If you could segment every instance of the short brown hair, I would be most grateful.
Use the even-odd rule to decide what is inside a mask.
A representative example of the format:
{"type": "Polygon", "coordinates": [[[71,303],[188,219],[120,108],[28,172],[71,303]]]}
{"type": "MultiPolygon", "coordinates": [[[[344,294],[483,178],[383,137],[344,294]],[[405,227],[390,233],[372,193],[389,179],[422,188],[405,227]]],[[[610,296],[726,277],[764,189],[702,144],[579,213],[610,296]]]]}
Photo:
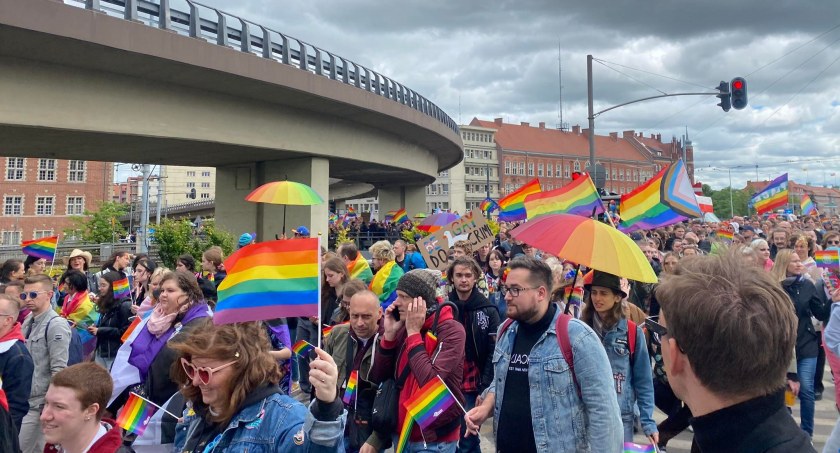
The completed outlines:
{"type": "Polygon", "coordinates": [[[101,420],[113,391],[113,381],[108,371],[100,365],[92,362],[83,362],[63,369],[53,376],[50,385],[60,387],[69,388],[73,390],[83,409],[89,407],[95,403],[99,405],[96,415],[97,420],[101,420]]]}
{"type": "Polygon", "coordinates": [[[25,285],[40,284],[43,288],[53,290],[53,282],[50,276],[46,274],[39,274],[27,276],[24,282],[25,285]]]}
{"type": "Polygon", "coordinates": [[[188,297],[190,305],[194,304],[205,299],[201,289],[194,274],[187,271],[171,271],[164,274],[160,282],[161,287],[167,280],[174,280],[176,284],[188,297]]]}
{"type": "Polygon", "coordinates": [[[463,256],[456,258],[453,262],[448,268],[446,274],[447,280],[450,282],[454,282],[453,277],[454,271],[456,266],[461,266],[468,267],[474,275],[477,283],[481,278],[482,272],[478,264],[472,257],[473,256],[463,256]]]}
{"type": "Polygon", "coordinates": [[[797,321],[788,295],[769,273],[757,267],[743,265],[743,258],[732,252],[722,255],[701,256],[682,261],[673,274],[664,274],[655,292],[667,324],[669,334],[688,358],[692,370],[704,387],[718,395],[755,397],[772,393],[783,386],[787,369],[791,361],[795,345],[797,321]]]}
{"type": "Polygon", "coordinates": [[[469,241],[463,240],[459,240],[454,243],[453,248],[461,248],[466,254],[471,256],[473,252],[472,245],[469,241]]]}
{"type": "Polygon", "coordinates": [[[212,246],[203,253],[202,257],[213,264],[217,267],[221,266],[223,259],[223,250],[218,246],[212,246]]]}
{"type": "MultiPolygon", "coordinates": [[[[0,292],[0,300],[5,300],[11,304],[11,308],[17,312],[20,312],[20,307],[21,299],[13,297],[8,295],[3,292],[0,292]]],[[[8,286],[0,285],[4,288],[8,286]]]]}
{"type": "Polygon", "coordinates": [[[179,358],[191,361],[196,357],[215,359],[225,361],[238,361],[230,368],[233,374],[223,388],[227,394],[222,400],[226,405],[219,410],[219,415],[211,417],[213,421],[224,426],[228,424],[248,395],[265,383],[276,385],[283,377],[276,360],[269,353],[271,346],[265,329],[260,322],[237,323],[215,326],[209,320],[195,329],[181,342],[176,342],[169,345],[180,357],[173,362],[170,371],[172,380],[182,385],[181,392],[187,400],[201,403],[201,393],[199,388],[192,385],[192,381],[187,377],[179,358]]]}
{"type": "Polygon", "coordinates": [[[342,290],[342,299],[348,300],[354,295],[362,291],[367,290],[367,286],[362,280],[358,279],[350,279],[347,283],[343,285],[342,290]]]}
{"type": "Polygon", "coordinates": [[[359,252],[357,247],[354,242],[347,242],[342,244],[338,247],[338,251],[339,255],[347,258],[352,261],[357,259],[359,252]]]}
{"type": "Polygon", "coordinates": [[[508,264],[508,269],[512,270],[519,269],[525,269],[530,272],[529,281],[534,287],[545,286],[547,294],[551,294],[553,281],[551,268],[544,262],[528,256],[520,256],[511,260],[508,264]]]}

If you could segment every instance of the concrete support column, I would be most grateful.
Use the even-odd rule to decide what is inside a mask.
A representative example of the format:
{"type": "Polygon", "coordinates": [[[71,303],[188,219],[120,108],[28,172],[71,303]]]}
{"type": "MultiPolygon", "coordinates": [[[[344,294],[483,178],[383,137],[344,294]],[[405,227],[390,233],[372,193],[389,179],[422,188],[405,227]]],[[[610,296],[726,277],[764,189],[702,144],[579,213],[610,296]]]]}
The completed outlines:
{"type": "Polygon", "coordinates": [[[379,189],[379,196],[378,194],[380,215],[384,218],[384,213],[390,211],[405,208],[409,217],[411,217],[420,212],[427,212],[425,186],[399,186],[379,189]]]}
{"type": "Polygon", "coordinates": [[[236,235],[246,232],[256,232],[258,241],[271,240],[282,233],[284,218],[284,205],[246,202],[245,197],[254,189],[267,182],[280,181],[285,179],[306,184],[313,188],[325,201],[321,204],[313,206],[286,206],[285,211],[286,234],[291,237],[291,230],[301,226],[306,226],[314,238],[320,231],[325,242],[327,235],[329,183],[329,160],[322,158],[299,158],[285,160],[256,162],[257,164],[225,167],[218,167],[216,174],[216,217],[219,225],[236,235]]]}

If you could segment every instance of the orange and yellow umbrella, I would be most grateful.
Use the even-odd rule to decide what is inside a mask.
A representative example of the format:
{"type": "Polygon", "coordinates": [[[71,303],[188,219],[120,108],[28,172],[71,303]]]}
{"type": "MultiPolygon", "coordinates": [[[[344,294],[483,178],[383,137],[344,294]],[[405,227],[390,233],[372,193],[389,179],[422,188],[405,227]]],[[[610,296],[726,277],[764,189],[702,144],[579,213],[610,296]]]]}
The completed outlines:
{"type": "Polygon", "coordinates": [[[613,227],[587,217],[564,214],[554,214],[540,217],[514,229],[511,233],[514,238],[532,246],[552,254],[585,266],[632,280],[650,283],[657,283],[658,279],[649,262],[637,244],[626,235],[613,227]]]}
{"type": "Polygon", "coordinates": [[[284,180],[264,184],[252,191],[245,199],[247,201],[274,204],[280,204],[284,205],[283,221],[283,233],[285,234],[286,223],[285,223],[286,205],[300,205],[304,206],[322,204],[324,201],[317,192],[309,186],[305,184],[292,181],[284,180]]]}

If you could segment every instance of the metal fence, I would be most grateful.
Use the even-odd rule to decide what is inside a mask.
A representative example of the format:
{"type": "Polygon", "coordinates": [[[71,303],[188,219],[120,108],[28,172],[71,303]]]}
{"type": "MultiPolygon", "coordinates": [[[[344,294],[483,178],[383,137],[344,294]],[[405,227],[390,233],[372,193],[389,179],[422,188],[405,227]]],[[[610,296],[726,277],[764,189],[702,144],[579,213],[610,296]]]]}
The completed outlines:
{"type": "Polygon", "coordinates": [[[251,54],[356,87],[405,105],[435,119],[458,134],[459,130],[456,122],[436,105],[413,90],[364,66],[303,41],[272,29],[192,0],[184,0],[189,11],[179,11],[171,7],[172,0],[65,0],[65,3],[158,28],[171,31],[251,54]]]}

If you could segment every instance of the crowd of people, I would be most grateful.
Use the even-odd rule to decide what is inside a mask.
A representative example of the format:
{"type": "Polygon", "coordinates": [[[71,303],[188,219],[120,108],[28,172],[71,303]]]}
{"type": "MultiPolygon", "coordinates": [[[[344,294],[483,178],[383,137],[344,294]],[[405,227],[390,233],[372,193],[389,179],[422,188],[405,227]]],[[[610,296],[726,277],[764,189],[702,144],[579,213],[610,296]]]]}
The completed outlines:
{"type": "MultiPolygon", "coordinates": [[[[513,223],[502,223],[492,244],[453,243],[445,271],[429,269],[415,246],[402,240],[373,243],[369,261],[352,241],[321,252],[321,311],[310,316],[221,325],[212,322],[217,286],[226,278],[223,249],[212,246],[199,257],[180,255],[171,271],[148,256],[117,252],[93,273],[91,253],[73,249],[58,280],[49,277],[44,259],[6,260],[0,268],[0,452],[249,451],[339,451],[375,453],[399,444],[402,432],[406,452],[480,452],[480,427],[492,417],[494,449],[499,452],[620,452],[625,442],[643,439],[665,452],[671,439],[690,427],[694,430],[692,452],[813,452],[814,408],[823,391],[822,378],[826,360],[836,380],[840,375],[840,320],[832,302],[840,301],[840,269],[820,267],[813,257],[818,250],[840,250],[839,219],[810,217],[794,220],[736,217],[722,224],[687,222],[631,235],[659,278],[658,283],[641,283],[586,267],[512,238],[513,223]],[[431,383],[439,381],[456,401],[422,424],[414,423],[407,404],[431,383]],[[159,408],[142,434],[122,430],[114,419],[135,396],[159,408]],[[298,339],[324,346],[306,354],[292,354],[298,339]],[[791,395],[799,398],[800,424],[793,422],[791,395]],[[655,406],[665,414],[663,422],[654,421],[655,406]]],[[[835,429],[824,451],[840,450],[840,429],[835,429]]],[[[255,243],[254,234],[241,235],[239,248],[255,243]]],[[[308,237],[308,228],[293,229],[293,237],[308,237]]]]}

